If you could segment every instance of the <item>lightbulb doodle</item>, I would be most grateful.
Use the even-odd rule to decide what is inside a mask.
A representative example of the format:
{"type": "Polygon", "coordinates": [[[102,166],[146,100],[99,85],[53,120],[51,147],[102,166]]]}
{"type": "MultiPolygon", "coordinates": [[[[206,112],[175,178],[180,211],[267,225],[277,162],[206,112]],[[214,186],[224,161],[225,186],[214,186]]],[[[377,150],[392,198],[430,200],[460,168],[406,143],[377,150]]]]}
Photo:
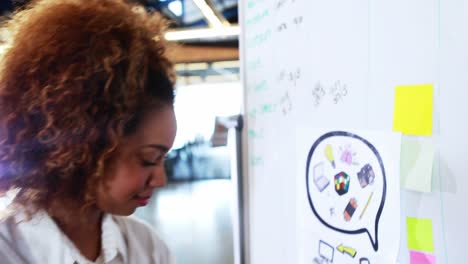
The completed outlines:
{"type": "Polygon", "coordinates": [[[356,235],[361,234],[367,234],[373,249],[377,252],[379,248],[379,221],[384,209],[387,190],[386,174],[384,164],[378,151],[370,142],[359,135],[344,131],[334,131],[322,134],[312,145],[307,156],[306,171],[306,183],[308,203],[315,217],[325,226],[337,232],[356,235]]]}

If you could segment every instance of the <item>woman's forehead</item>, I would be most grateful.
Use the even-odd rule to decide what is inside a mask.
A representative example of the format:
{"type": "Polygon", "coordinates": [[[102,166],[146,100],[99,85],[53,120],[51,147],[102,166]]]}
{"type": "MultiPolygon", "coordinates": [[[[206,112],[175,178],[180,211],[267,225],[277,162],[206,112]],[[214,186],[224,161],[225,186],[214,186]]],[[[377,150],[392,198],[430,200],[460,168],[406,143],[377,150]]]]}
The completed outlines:
{"type": "Polygon", "coordinates": [[[166,108],[151,111],[146,114],[137,128],[134,134],[129,136],[129,140],[134,144],[141,147],[150,147],[163,148],[167,149],[171,148],[174,140],[177,128],[174,111],[172,107],[164,107],[166,108]]]}

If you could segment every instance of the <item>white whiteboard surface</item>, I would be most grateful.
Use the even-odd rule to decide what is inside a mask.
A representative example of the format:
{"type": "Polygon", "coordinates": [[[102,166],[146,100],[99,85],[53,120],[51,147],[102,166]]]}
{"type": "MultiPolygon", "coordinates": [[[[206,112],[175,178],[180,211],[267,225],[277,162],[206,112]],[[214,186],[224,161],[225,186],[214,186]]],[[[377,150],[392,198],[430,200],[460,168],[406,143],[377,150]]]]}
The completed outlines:
{"type": "Polygon", "coordinates": [[[394,89],[396,85],[434,83],[434,115],[433,138],[436,148],[432,192],[427,194],[401,190],[401,239],[399,263],[409,263],[406,236],[406,216],[432,219],[435,253],[438,263],[465,263],[464,242],[468,233],[466,228],[468,187],[467,165],[468,153],[468,0],[396,0],[388,1],[358,0],[354,1],[336,0],[321,1],[313,0],[241,0],[240,5],[242,35],[241,40],[241,55],[244,86],[247,148],[244,155],[247,160],[248,219],[250,263],[255,264],[295,263],[296,252],[295,221],[295,193],[294,178],[296,174],[294,129],[301,124],[312,125],[318,128],[364,129],[387,131],[392,129],[394,89]]]}

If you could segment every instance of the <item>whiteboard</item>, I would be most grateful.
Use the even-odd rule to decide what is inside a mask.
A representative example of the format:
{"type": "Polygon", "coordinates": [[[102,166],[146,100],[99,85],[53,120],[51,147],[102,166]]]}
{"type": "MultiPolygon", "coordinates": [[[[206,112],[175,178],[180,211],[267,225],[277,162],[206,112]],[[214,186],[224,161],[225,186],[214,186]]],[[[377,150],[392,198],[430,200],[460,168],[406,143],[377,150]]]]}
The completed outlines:
{"type": "Polygon", "coordinates": [[[434,83],[434,112],[433,139],[436,147],[432,191],[426,194],[401,190],[401,235],[399,263],[409,263],[405,228],[407,216],[432,219],[435,253],[438,263],[465,263],[464,240],[468,234],[465,224],[468,218],[465,202],[468,192],[465,160],[468,156],[468,124],[465,120],[468,112],[468,0],[394,0],[390,1],[368,0],[347,1],[343,0],[240,0],[242,77],[244,89],[245,138],[246,142],[244,157],[246,167],[248,234],[248,262],[254,264],[294,263],[296,259],[295,208],[295,128],[305,124],[323,128],[342,128],[392,131],[394,95],[395,85],[434,83]]]}

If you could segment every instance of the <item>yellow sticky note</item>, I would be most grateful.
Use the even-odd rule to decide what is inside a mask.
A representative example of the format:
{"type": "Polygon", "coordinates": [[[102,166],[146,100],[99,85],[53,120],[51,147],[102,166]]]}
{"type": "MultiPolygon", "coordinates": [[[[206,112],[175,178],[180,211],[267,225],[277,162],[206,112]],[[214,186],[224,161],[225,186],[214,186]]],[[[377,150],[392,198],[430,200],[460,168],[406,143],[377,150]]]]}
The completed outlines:
{"type": "Polygon", "coordinates": [[[406,220],[408,249],[432,253],[434,252],[433,236],[432,223],[432,219],[426,219],[407,217],[406,220]]]}
{"type": "Polygon", "coordinates": [[[395,87],[394,115],[393,126],[393,130],[402,132],[403,134],[414,135],[423,135],[427,136],[432,135],[433,111],[433,84],[422,84],[420,85],[403,85],[395,87]]]}

